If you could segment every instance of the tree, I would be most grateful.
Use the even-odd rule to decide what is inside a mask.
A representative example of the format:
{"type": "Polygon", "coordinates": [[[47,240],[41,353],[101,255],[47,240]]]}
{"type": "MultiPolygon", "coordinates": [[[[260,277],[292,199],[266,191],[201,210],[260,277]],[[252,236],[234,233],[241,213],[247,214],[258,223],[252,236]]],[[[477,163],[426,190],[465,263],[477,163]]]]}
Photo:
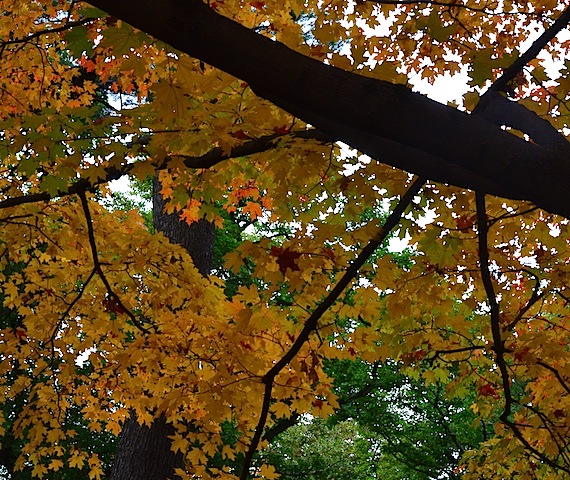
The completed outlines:
{"type": "Polygon", "coordinates": [[[371,365],[358,361],[343,360],[328,363],[326,371],[334,380],[334,390],[338,397],[340,408],[325,421],[321,419],[300,419],[299,424],[282,432],[261,456],[275,466],[276,470],[286,478],[361,478],[403,479],[460,478],[459,461],[464,452],[475,448],[485,439],[482,435],[484,429],[473,428],[477,416],[470,410],[473,398],[446,400],[444,396],[446,385],[441,383],[425,386],[423,381],[414,380],[399,372],[404,366],[390,362],[371,365]]]}
{"type": "Polygon", "coordinates": [[[377,473],[380,478],[418,479],[441,478],[453,479],[460,478],[459,461],[466,451],[475,449],[486,439],[483,435],[487,429],[473,427],[477,420],[470,407],[473,401],[472,397],[445,399],[446,383],[438,382],[426,386],[422,380],[413,379],[402,374],[406,366],[390,362],[367,365],[361,361],[334,361],[326,371],[332,374],[341,407],[332,418],[336,422],[354,419],[376,446],[379,456],[377,473]]]}
{"type": "Polygon", "coordinates": [[[16,465],[44,478],[67,464],[99,479],[103,474],[101,459],[92,451],[67,442],[75,433],[64,421],[69,411],[80,411],[88,428],[117,434],[131,414],[142,427],[163,418],[173,452],[185,460],[175,472],[180,476],[275,477],[271,465],[251,463],[265,436],[280,419],[305,413],[326,416],[338,405],[323,362],[341,359],[401,362],[427,385],[445,381],[447,398],[474,398],[472,408],[484,426],[493,422],[492,435],[477,448],[464,453],[460,469],[465,478],[564,478],[570,474],[567,302],[568,251],[567,127],[568,65],[560,62],[558,75],[545,68],[545,58],[564,59],[570,44],[555,37],[567,25],[570,11],[560,2],[429,2],[376,0],[287,3],[220,1],[93,1],[93,6],[73,1],[19,3],[3,2],[1,62],[1,284],[3,307],[18,323],[5,325],[0,335],[1,400],[5,404],[24,398],[17,416],[4,422],[23,445],[16,465]],[[158,173],[165,211],[190,224],[223,223],[219,208],[260,221],[291,224],[291,235],[280,245],[265,239],[246,242],[226,258],[225,268],[238,272],[246,263],[255,280],[230,292],[220,278],[204,277],[183,248],[149,232],[137,212],[109,212],[97,202],[109,181],[128,174],[143,181],[158,173]],[[409,74],[430,79],[460,70],[463,64],[471,76],[471,89],[460,106],[439,105],[405,86],[409,74]],[[374,255],[391,231],[410,238],[417,252],[412,264],[402,270],[390,257],[374,255]],[[384,205],[392,211],[383,224],[362,214],[384,205]],[[526,51],[520,44],[536,26],[544,32],[526,51]],[[339,139],[372,159],[340,150],[339,139]],[[431,210],[436,220],[425,225],[425,210],[431,210]],[[232,441],[227,441],[227,424],[236,430],[232,441]]]}
{"type": "Polygon", "coordinates": [[[370,440],[363,434],[355,423],[348,421],[329,426],[323,419],[317,418],[312,420],[296,425],[281,435],[262,458],[276,466],[276,470],[285,478],[314,480],[335,479],[339,480],[376,478],[374,446],[370,440]]]}

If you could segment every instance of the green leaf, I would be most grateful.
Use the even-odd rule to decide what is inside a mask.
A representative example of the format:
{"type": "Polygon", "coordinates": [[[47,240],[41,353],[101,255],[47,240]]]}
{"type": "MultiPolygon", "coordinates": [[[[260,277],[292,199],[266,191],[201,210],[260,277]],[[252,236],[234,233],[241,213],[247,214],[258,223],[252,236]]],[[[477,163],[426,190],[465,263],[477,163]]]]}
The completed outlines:
{"type": "Polygon", "coordinates": [[[68,186],[66,180],[60,177],[49,175],[42,179],[40,186],[41,189],[48,192],[52,197],[56,196],[63,192],[67,191],[68,186]]]}
{"type": "Polygon", "coordinates": [[[80,27],[75,27],[66,33],[64,38],[68,45],[68,48],[75,58],[79,58],[85,52],[89,55],[91,51],[93,46],[91,42],[89,41],[87,33],[87,28],[83,26],[78,26],[80,27]]]}

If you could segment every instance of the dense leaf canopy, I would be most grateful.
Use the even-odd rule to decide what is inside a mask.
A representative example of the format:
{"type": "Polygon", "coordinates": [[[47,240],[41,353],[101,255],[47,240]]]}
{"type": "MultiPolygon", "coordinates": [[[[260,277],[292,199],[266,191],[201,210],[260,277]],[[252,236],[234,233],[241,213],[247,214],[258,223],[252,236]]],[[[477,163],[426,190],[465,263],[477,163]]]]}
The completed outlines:
{"type": "Polygon", "coordinates": [[[103,477],[102,461],[91,448],[73,440],[79,427],[71,418],[79,412],[90,429],[117,435],[130,411],[147,426],[160,414],[175,428],[171,446],[187,461],[177,472],[183,478],[276,477],[272,465],[251,463],[271,425],[294,414],[329,415],[338,406],[324,360],[357,360],[372,365],[389,359],[417,381],[445,387],[449,399],[469,400],[480,424],[494,424],[491,437],[463,455],[460,471],[466,478],[570,478],[569,248],[570,174],[568,131],[570,72],[567,1],[415,0],[300,1],[94,0],[91,4],[68,0],[2,1],[0,25],[0,302],[0,401],[5,405],[3,435],[22,442],[16,468],[28,468],[37,477],[53,477],[64,465],[87,470],[90,480],[103,477]],[[143,181],[157,175],[166,210],[190,224],[204,218],[221,228],[228,213],[278,228],[278,237],[254,236],[227,256],[218,276],[202,277],[185,249],[150,231],[138,211],[111,211],[103,205],[109,181],[128,175],[143,181]],[[409,78],[435,79],[462,71],[470,75],[469,90],[460,105],[441,105],[409,89],[409,78]],[[414,253],[404,266],[395,255],[375,253],[391,235],[407,239],[414,253]],[[251,280],[226,288],[223,270],[239,273],[246,266],[251,280]],[[234,426],[236,441],[226,442],[226,425],[234,426]]]}

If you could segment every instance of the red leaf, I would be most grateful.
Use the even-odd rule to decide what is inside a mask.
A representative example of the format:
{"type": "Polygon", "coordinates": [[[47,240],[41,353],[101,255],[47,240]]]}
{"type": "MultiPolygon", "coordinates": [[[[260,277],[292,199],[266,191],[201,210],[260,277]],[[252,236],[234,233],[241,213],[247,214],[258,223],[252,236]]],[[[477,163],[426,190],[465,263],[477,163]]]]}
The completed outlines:
{"type": "Polygon", "coordinates": [[[289,133],[289,129],[287,125],[284,125],[280,127],[274,127],[273,130],[276,134],[281,134],[283,135],[289,133]]]}
{"type": "Polygon", "coordinates": [[[277,262],[279,266],[280,271],[284,276],[288,268],[292,271],[298,271],[300,270],[295,261],[301,256],[301,253],[291,251],[289,247],[283,249],[279,247],[273,246],[271,249],[270,254],[275,257],[277,257],[277,262]]]}
{"type": "Polygon", "coordinates": [[[241,129],[237,131],[230,134],[237,139],[246,140],[250,139],[250,137],[241,129]]]}
{"type": "Polygon", "coordinates": [[[498,398],[498,394],[496,389],[490,384],[485,384],[479,388],[479,393],[484,396],[491,396],[495,398],[498,398]]]}

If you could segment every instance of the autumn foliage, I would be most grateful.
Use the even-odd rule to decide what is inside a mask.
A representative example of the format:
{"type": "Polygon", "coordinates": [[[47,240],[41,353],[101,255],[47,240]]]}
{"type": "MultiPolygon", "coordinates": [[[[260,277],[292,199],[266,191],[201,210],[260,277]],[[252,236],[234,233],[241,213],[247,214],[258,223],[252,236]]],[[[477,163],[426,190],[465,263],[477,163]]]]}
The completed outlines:
{"type": "MultiPolygon", "coordinates": [[[[16,468],[30,469],[37,478],[53,478],[64,465],[84,470],[89,479],[103,478],[101,460],[93,453],[74,444],[75,428],[70,412],[79,411],[91,430],[118,434],[131,411],[148,426],[160,413],[175,426],[171,449],[182,452],[186,467],[177,471],[181,478],[277,478],[272,466],[252,464],[253,454],[264,445],[263,433],[281,419],[303,413],[326,417],[338,406],[322,364],[327,359],[397,362],[406,374],[427,384],[446,383],[449,398],[474,397],[472,409],[493,434],[477,449],[465,453],[460,467],[465,478],[561,479],[570,477],[570,226],[567,219],[534,206],[523,193],[514,200],[431,181],[341,147],[311,119],[292,115],[242,81],[129,25],[129,18],[117,18],[84,2],[39,0],[31,2],[1,1],[0,38],[0,316],[0,402],[18,405],[0,424],[0,434],[13,435],[24,443],[16,468]],[[201,277],[184,248],[170,243],[160,232],[150,233],[137,211],[113,212],[103,206],[109,181],[127,175],[143,181],[157,174],[167,209],[189,224],[203,218],[221,228],[224,212],[245,214],[254,223],[289,225],[287,236],[251,238],[225,257],[225,268],[236,273],[247,263],[255,280],[226,296],[223,277],[201,277]],[[391,254],[374,254],[392,235],[407,240],[412,252],[410,265],[400,266],[391,254]],[[241,457],[243,470],[210,465],[215,454],[228,461],[241,457]],[[221,433],[229,422],[237,428],[238,441],[228,445],[221,433]]],[[[309,58],[373,79],[405,86],[411,76],[434,80],[466,70],[471,82],[461,104],[452,107],[479,115],[546,151],[559,151],[548,140],[568,133],[570,83],[569,42],[564,35],[539,41],[536,53],[524,58],[530,32],[565,28],[566,2],[408,1],[257,2],[222,0],[209,3],[209,13],[228,18],[309,58]],[[526,121],[495,120],[487,91],[520,108],[547,134],[525,131],[526,121]]],[[[480,137],[481,150],[493,148],[480,137]]]]}

